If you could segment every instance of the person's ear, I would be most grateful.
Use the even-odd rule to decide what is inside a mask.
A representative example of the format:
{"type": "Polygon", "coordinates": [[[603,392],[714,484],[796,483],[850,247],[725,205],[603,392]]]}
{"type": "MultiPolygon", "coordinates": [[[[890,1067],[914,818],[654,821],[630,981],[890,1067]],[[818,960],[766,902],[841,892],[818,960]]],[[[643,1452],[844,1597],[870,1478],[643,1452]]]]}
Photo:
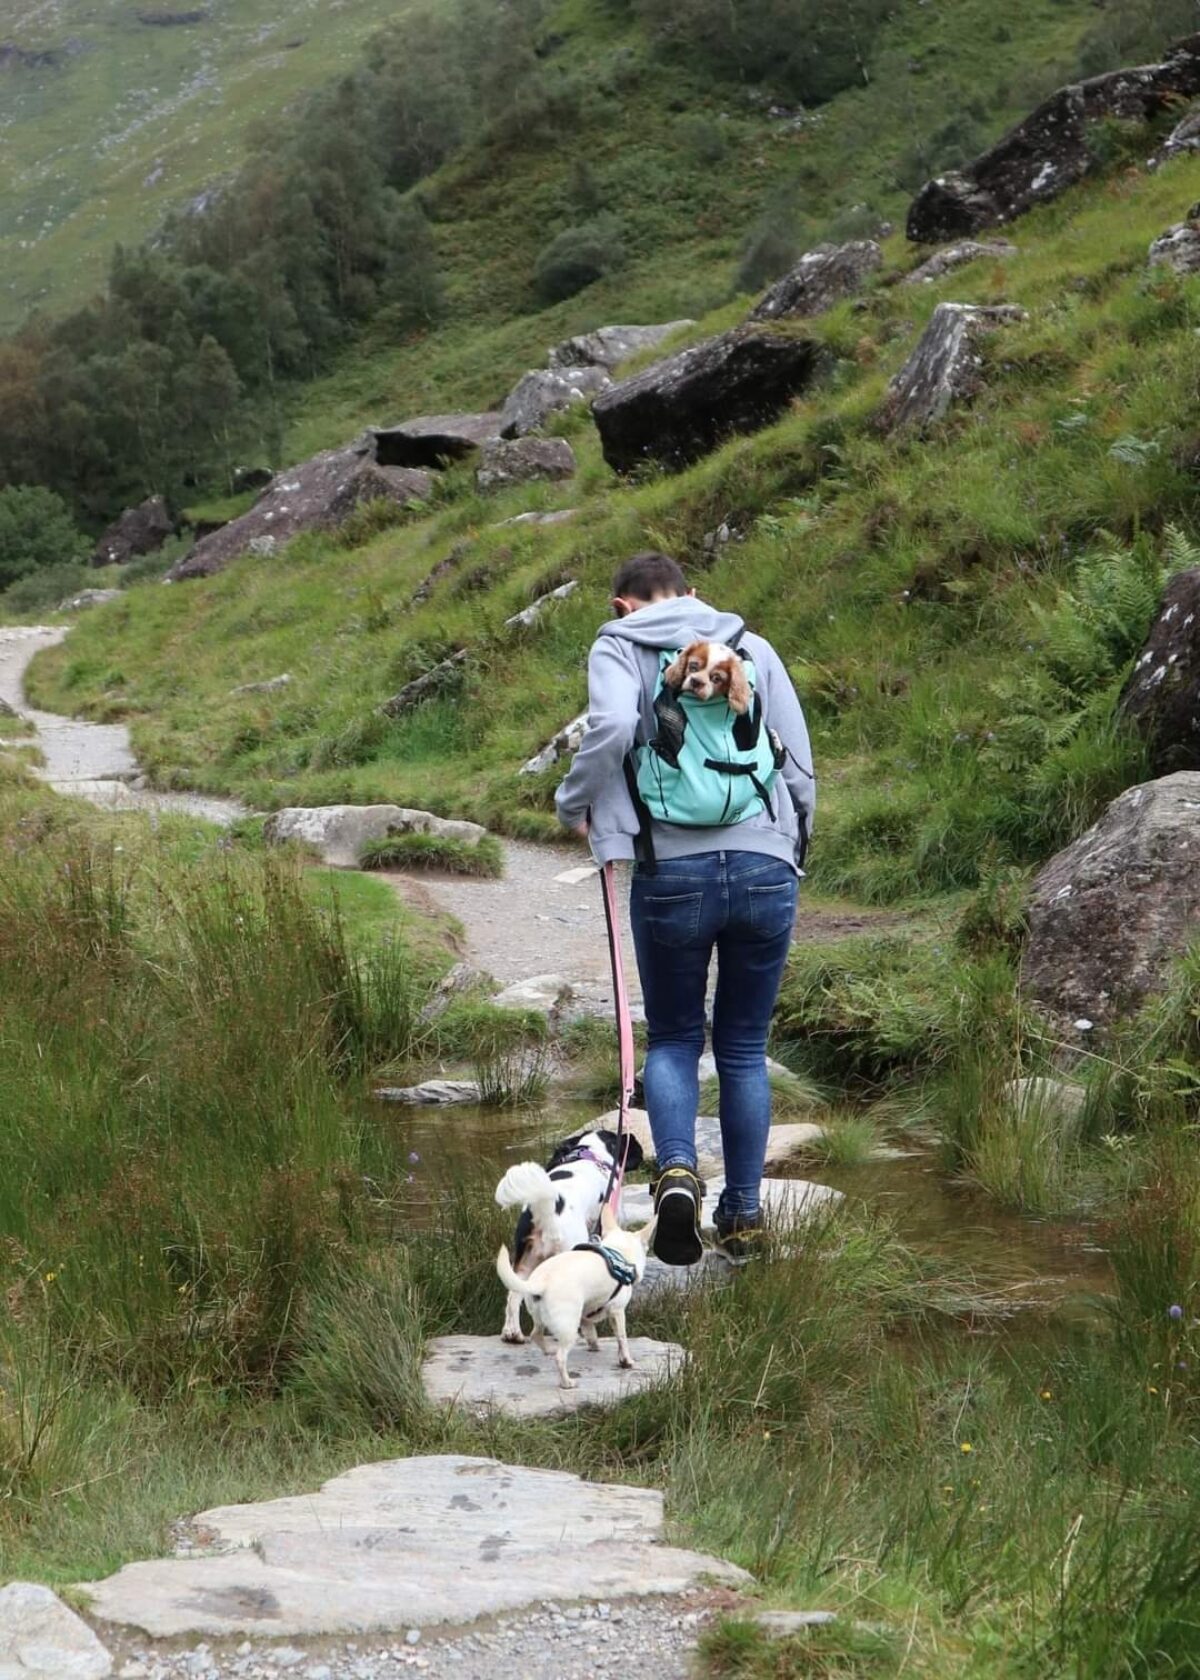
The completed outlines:
{"type": "Polygon", "coordinates": [[[636,604],[631,598],[623,597],[613,597],[611,604],[617,618],[623,618],[636,610],[636,604]]]}
{"type": "Polygon", "coordinates": [[[696,598],[696,589],[693,587],[686,590],[686,594],[688,598],[696,598]]]}

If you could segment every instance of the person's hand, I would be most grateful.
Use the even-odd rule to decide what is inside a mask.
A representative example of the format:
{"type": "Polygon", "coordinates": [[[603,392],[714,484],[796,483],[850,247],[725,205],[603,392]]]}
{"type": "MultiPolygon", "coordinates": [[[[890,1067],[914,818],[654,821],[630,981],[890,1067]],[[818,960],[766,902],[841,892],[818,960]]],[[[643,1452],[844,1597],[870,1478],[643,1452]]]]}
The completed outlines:
{"type": "Polygon", "coordinates": [[[572,827],[571,832],[582,840],[587,840],[589,833],[589,824],[587,820],[584,821],[572,827]]]}

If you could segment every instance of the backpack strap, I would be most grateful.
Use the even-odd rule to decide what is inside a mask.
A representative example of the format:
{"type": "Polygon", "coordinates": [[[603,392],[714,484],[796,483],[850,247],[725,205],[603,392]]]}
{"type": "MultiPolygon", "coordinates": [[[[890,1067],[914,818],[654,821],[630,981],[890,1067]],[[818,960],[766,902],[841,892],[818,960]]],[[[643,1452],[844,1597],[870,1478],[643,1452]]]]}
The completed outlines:
{"type": "Polygon", "coordinates": [[[651,814],[638,789],[636,766],[631,752],[624,758],[623,767],[626,784],[639,824],[639,831],[634,843],[635,860],[640,864],[648,875],[656,875],[656,859],[654,849],[651,814]]]}

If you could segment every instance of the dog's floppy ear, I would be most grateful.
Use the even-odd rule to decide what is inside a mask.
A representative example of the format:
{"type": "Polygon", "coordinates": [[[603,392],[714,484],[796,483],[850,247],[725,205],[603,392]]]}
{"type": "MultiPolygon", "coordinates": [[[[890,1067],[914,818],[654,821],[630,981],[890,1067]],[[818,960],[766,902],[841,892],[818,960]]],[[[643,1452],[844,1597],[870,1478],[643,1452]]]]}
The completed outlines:
{"type": "Polygon", "coordinates": [[[638,1140],[631,1134],[626,1134],[627,1151],[625,1161],[625,1167],[627,1171],[634,1171],[642,1166],[644,1159],[644,1151],[638,1140]]]}
{"type": "Polygon", "coordinates": [[[673,690],[678,691],[682,689],[686,673],[687,659],[690,649],[684,649],[671,664],[666,667],[663,673],[663,685],[673,690]]]}
{"type": "Polygon", "coordinates": [[[725,662],[728,668],[728,680],[727,699],[732,710],[742,716],[748,711],[751,701],[751,692],[743,663],[740,658],[734,656],[725,662]]]}

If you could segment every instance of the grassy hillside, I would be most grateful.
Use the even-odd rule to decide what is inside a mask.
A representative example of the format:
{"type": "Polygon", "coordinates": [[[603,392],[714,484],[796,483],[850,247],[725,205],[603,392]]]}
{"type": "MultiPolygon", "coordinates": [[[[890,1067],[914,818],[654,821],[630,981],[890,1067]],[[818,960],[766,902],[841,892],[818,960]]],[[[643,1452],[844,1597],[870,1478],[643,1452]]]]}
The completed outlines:
{"type": "Polygon", "coordinates": [[[572,121],[550,141],[539,129],[478,147],[422,185],[418,194],[432,223],[449,318],[436,330],[400,341],[380,325],[328,374],[295,393],[286,453],[293,459],[346,440],[367,419],[386,419],[441,406],[491,404],[530,366],[541,365],[549,342],[608,320],[647,321],[702,316],[727,301],[765,242],[774,245],[774,267],[820,240],[860,237],[888,219],[900,227],[910,195],[930,173],[968,158],[1074,71],[1095,9],[1076,0],[1026,0],[1003,18],[981,0],[934,8],[908,2],[896,8],[874,42],[870,80],[809,111],[772,103],[770,89],[720,81],[654,50],[637,18],[623,8],[566,0],[549,15],[556,69],[585,90],[572,121]],[[617,218],[627,256],[623,266],[566,302],[547,309],[532,287],[535,255],[554,235],[598,210],[617,218]]]}
{"type": "Polygon", "coordinates": [[[200,7],[178,0],[133,5],[121,0],[16,0],[0,22],[0,42],[19,50],[0,65],[0,331],[13,328],[36,306],[58,312],[83,300],[105,279],[113,243],[135,244],[148,237],[168,210],[186,203],[242,161],[256,123],[272,123],[294,97],[357,61],[367,36],[396,11],[386,0],[215,0],[200,7]]]}
{"type": "MultiPolygon", "coordinates": [[[[138,749],[154,775],[183,784],[238,791],[260,805],[374,798],[419,799],[517,831],[553,832],[549,779],[517,778],[517,766],[583,703],[583,658],[617,559],[650,542],[681,554],[702,590],[771,633],[789,660],[814,722],[825,794],[814,863],[818,882],[879,900],[976,884],[990,864],[1032,862],[1063,842],[1141,770],[1136,746],[1112,730],[1111,702],[1158,594],[1164,525],[1188,526],[1195,513],[1193,390],[1200,367],[1193,285],[1144,271],[1146,244],[1200,191],[1200,164],[1186,160],[1148,178],[1117,172],[1027,219],[1015,231],[1022,253],[1004,265],[977,264],[929,289],[886,284],[911,258],[897,238],[866,309],[840,308],[816,327],[839,358],[834,378],[774,428],[727,446],[688,472],[625,486],[603,465],[590,420],[580,413],[564,424],[582,463],[573,485],[482,499],[461,471],[437,512],[351,546],[307,537],[273,560],[245,560],[206,584],[132,589],[35,666],[35,692],[49,704],[130,719],[138,749]],[[926,442],[881,437],[872,422],[889,374],[901,363],[939,297],[1023,303],[1030,319],[992,339],[987,393],[926,442]],[[474,648],[464,691],[391,723],[377,709],[398,686],[462,645],[474,648]],[[568,575],[585,585],[526,634],[518,660],[498,631],[504,616],[568,575]],[[580,506],[574,522],[549,529],[500,527],[500,520],[534,504],[580,506]],[[294,684],[272,696],[230,696],[233,686],[289,670],[294,684]],[[702,537],[725,520],[738,534],[711,566],[702,537]],[[409,605],[418,584],[439,563],[449,561],[425,604],[409,605]]],[[[729,323],[741,305],[714,314],[697,331],[729,323]]]]}

